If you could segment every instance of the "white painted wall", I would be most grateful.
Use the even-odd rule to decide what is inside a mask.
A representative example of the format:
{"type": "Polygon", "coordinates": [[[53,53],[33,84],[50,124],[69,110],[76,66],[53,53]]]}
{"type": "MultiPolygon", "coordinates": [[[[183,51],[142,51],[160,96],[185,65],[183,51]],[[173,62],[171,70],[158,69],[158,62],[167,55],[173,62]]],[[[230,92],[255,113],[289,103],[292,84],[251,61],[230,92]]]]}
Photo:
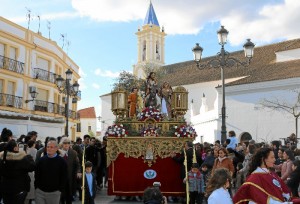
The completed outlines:
{"type": "Polygon", "coordinates": [[[1,29],[14,35],[15,36],[19,37],[17,38],[25,39],[25,31],[17,27],[13,26],[9,24],[5,21],[2,21],[2,19],[0,19],[0,25],[1,29]]]}
{"type": "Polygon", "coordinates": [[[295,118],[290,114],[283,112],[273,111],[269,109],[259,109],[259,102],[263,99],[271,100],[275,98],[284,101],[289,102],[292,104],[296,102],[297,94],[291,90],[299,89],[300,83],[300,78],[293,78],[291,79],[281,80],[259,83],[229,87],[228,86],[226,94],[227,110],[227,131],[232,129],[236,131],[237,135],[241,134],[243,132],[249,132],[252,136],[254,140],[261,141],[266,141],[279,140],[279,138],[287,138],[291,133],[295,133],[295,118]]]}
{"type": "Polygon", "coordinates": [[[82,118],[80,119],[81,127],[81,133],[82,135],[89,134],[88,127],[89,126],[91,126],[91,130],[94,134],[94,136],[96,136],[97,124],[97,119],[95,118],[82,118]]]}
{"type": "Polygon", "coordinates": [[[62,136],[64,133],[64,123],[46,123],[29,120],[22,120],[8,119],[0,118],[0,132],[5,127],[9,129],[13,132],[14,137],[17,138],[24,133],[26,136],[29,131],[37,131],[38,133],[38,140],[44,141],[47,136],[55,137],[62,136]]]}
{"type": "Polygon", "coordinates": [[[108,127],[108,126],[112,125],[116,117],[113,114],[111,110],[111,95],[109,94],[101,96],[100,97],[102,106],[101,111],[101,136],[102,138],[105,134],[106,130],[108,127]]]}
{"type": "MultiPolygon", "coordinates": [[[[234,130],[238,136],[244,132],[249,132],[256,141],[270,141],[289,136],[293,132],[295,132],[295,122],[294,117],[289,114],[282,112],[272,111],[269,109],[258,109],[259,102],[264,98],[269,99],[276,97],[280,99],[284,99],[291,102],[295,102],[297,94],[291,91],[300,87],[300,78],[294,78],[292,79],[280,80],[258,83],[226,87],[226,121],[227,131],[234,130]]],[[[194,108],[196,113],[190,120],[196,130],[199,137],[195,140],[200,141],[200,136],[203,136],[203,141],[212,142],[221,138],[221,118],[220,118],[222,102],[222,88],[213,88],[215,84],[211,83],[205,90],[210,90],[206,96],[209,109],[208,111],[200,114],[194,108]]],[[[207,87],[203,84],[196,84],[200,88],[195,87],[189,90],[200,90],[199,93],[191,91],[189,97],[198,98],[202,96],[203,87],[207,87]]],[[[191,115],[186,115],[188,121],[190,116],[191,115]]],[[[199,101],[195,102],[199,105],[199,101]]]]}
{"type": "Polygon", "coordinates": [[[299,48],[297,49],[293,49],[284,51],[276,52],[276,62],[280,62],[292,60],[300,59],[300,50],[299,48]]]}

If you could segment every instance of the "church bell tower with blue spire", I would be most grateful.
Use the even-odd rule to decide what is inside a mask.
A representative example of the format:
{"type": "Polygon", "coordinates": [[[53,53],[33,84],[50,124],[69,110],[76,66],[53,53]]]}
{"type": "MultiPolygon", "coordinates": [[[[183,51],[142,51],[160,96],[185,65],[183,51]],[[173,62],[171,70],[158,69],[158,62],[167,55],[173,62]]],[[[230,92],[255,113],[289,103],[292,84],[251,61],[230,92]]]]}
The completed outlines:
{"type": "Polygon", "coordinates": [[[144,71],[145,66],[149,66],[153,68],[157,68],[163,66],[165,63],[165,37],[166,35],[163,27],[161,28],[158,21],[151,0],[149,6],[149,7],[141,29],[139,28],[137,33],[136,33],[138,41],[138,53],[137,64],[133,68],[133,74],[139,78],[146,78],[144,71]]]}

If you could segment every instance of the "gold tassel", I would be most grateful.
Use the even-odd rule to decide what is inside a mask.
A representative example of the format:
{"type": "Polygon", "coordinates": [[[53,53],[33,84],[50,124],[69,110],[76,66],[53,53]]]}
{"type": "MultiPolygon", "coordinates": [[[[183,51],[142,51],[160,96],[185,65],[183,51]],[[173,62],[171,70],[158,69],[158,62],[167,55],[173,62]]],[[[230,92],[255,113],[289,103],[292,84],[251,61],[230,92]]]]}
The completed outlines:
{"type": "Polygon", "coordinates": [[[196,163],[197,163],[196,153],[196,149],[194,147],[193,150],[193,164],[196,163]]]}
{"type": "Polygon", "coordinates": [[[185,160],[184,161],[186,176],[186,204],[189,204],[189,199],[190,201],[189,194],[189,188],[188,173],[188,169],[187,164],[188,166],[187,157],[186,151],[184,148],[184,156],[185,160]]]}
{"type": "Polygon", "coordinates": [[[85,147],[84,145],[82,160],[82,204],[84,204],[85,200],[85,147]]]}

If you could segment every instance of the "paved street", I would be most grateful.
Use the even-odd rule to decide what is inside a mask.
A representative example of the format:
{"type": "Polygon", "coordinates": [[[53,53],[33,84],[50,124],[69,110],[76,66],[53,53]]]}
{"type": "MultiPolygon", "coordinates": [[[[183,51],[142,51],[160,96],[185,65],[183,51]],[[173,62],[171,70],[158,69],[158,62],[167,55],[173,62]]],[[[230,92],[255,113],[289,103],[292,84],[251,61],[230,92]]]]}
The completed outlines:
{"type": "MultiPolygon", "coordinates": [[[[115,200],[115,196],[108,196],[107,193],[107,189],[105,188],[103,189],[101,189],[98,193],[97,191],[97,195],[95,201],[96,204],[106,204],[115,203],[130,204],[134,203],[138,204],[143,202],[131,201],[115,200]]],[[[81,204],[81,201],[77,201],[75,202],[73,203],[75,204],[81,204]]]]}
{"type": "MultiPolygon", "coordinates": [[[[100,190],[102,191],[97,192],[97,196],[95,200],[95,203],[98,204],[118,204],[116,203],[123,204],[139,204],[144,202],[138,202],[135,200],[129,201],[131,200],[115,200],[115,196],[108,196],[107,193],[107,189],[105,188],[103,189],[100,190]]],[[[81,201],[77,201],[73,203],[76,204],[81,204],[81,201]]]]}

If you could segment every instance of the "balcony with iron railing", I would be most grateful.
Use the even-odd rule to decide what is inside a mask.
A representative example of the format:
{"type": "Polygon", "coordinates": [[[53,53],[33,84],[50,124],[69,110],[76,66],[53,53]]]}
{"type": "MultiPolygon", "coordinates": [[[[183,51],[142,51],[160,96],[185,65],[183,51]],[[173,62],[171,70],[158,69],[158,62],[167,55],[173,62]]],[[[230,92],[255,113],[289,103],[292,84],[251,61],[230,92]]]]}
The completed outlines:
{"type": "Polygon", "coordinates": [[[22,109],[23,105],[23,98],[21,97],[17,97],[19,96],[12,95],[1,93],[0,94],[0,106],[5,106],[12,107],[20,109],[22,109]]]}
{"type": "Polygon", "coordinates": [[[56,74],[45,70],[40,68],[34,68],[34,78],[39,79],[45,81],[52,82],[50,83],[55,83],[57,76],[56,74]]]}
{"type": "Polygon", "coordinates": [[[6,57],[0,55],[0,69],[4,69],[21,74],[25,73],[24,72],[25,63],[6,57]]]}
{"type": "MultiPolygon", "coordinates": [[[[57,114],[64,116],[65,116],[65,107],[58,104],[45,101],[39,100],[35,100],[34,110],[37,111],[52,113],[57,114]]],[[[69,110],[68,114],[69,116],[69,118],[75,119],[79,119],[79,114],[75,111],[69,110]]]]}
{"type": "MultiPolygon", "coordinates": [[[[69,109],[69,110],[68,114],[69,118],[79,120],[80,119],[79,114],[75,111],[69,109]]],[[[65,107],[64,106],[60,106],[59,109],[60,109],[59,114],[65,116],[65,107]]]]}

